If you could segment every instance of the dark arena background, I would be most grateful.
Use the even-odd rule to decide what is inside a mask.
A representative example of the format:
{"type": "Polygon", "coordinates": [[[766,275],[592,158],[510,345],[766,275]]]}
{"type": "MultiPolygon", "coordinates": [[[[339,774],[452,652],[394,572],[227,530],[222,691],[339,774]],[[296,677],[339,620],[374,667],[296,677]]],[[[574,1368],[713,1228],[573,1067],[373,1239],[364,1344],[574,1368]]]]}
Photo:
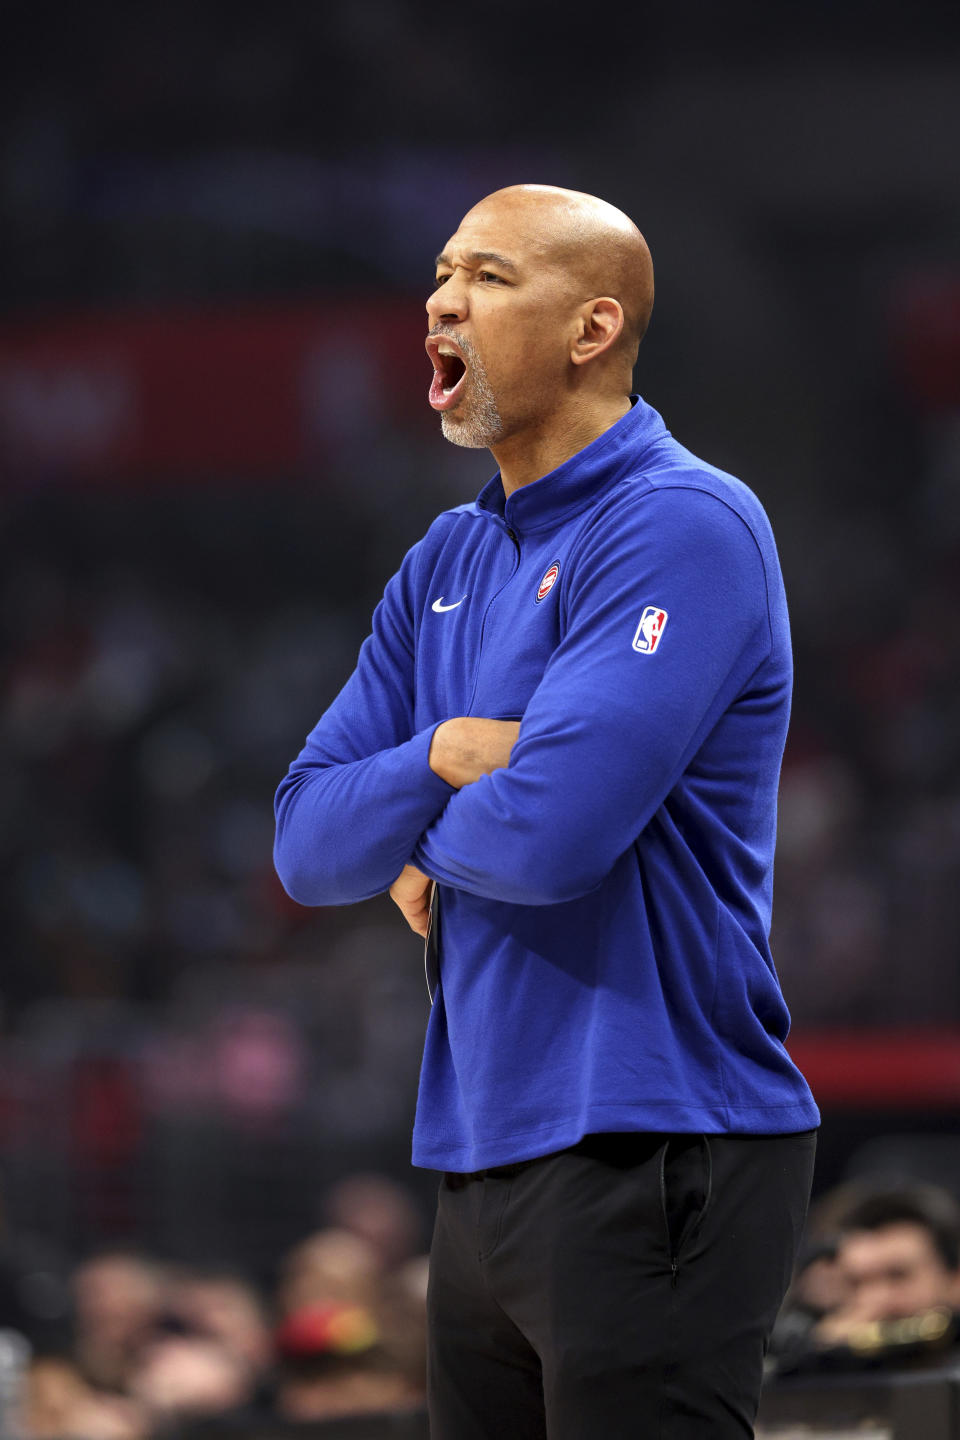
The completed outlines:
{"type": "MultiPolygon", "coordinates": [[[[658,299],[635,382],[689,448],[745,478],[774,520],[791,605],[797,689],[781,788],[773,951],[795,1022],[790,1043],[824,1111],[808,1254],[832,1256],[831,1217],[850,1183],[928,1182],[960,1197],[960,13],[954,5],[688,0],[565,11],[551,3],[422,6],[410,0],[60,5],[10,0],[0,53],[0,1438],[142,1440],[155,1435],[422,1437],[424,1262],[437,1177],[409,1167],[409,1141],[427,1000],[420,948],[386,897],[346,910],[304,911],[286,898],[271,869],[272,793],[307,731],[347,676],[385,579],[439,509],[471,499],[492,471],[489,454],[447,446],[428,407],[423,308],[435,255],[475,199],[515,181],[542,180],[601,194],[637,219],[655,255],[658,299]]],[[[960,1435],[954,1317],[938,1331],[905,1320],[850,1366],[772,1364],[760,1434],[927,1440],[960,1435]]]]}

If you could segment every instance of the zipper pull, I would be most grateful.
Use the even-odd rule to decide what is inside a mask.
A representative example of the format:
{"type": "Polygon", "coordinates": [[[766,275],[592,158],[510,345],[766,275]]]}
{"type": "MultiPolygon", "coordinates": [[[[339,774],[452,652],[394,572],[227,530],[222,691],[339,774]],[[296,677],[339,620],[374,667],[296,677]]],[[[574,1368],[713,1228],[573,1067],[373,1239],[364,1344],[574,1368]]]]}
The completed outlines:
{"type": "Polygon", "coordinates": [[[678,1283],[679,1266],[677,1258],[673,1257],[670,1264],[671,1276],[671,1288],[676,1288],[678,1283]]]}

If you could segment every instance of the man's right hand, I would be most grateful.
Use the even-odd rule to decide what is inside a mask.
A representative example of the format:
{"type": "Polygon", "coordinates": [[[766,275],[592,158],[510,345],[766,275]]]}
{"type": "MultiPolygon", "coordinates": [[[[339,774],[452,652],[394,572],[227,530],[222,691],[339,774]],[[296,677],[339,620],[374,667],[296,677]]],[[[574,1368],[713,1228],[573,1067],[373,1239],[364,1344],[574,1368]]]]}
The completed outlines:
{"type": "Polygon", "coordinates": [[[407,865],[391,886],[389,892],[391,898],[400,909],[410,928],[421,937],[426,938],[429,925],[430,904],[432,896],[433,882],[413,865],[407,865]]]}
{"type": "Polygon", "coordinates": [[[432,770],[449,784],[459,789],[498,769],[508,766],[512,748],[519,734],[520,723],[516,721],[502,721],[479,717],[456,717],[438,725],[433,735],[429,755],[429,763],[432,770]]]}

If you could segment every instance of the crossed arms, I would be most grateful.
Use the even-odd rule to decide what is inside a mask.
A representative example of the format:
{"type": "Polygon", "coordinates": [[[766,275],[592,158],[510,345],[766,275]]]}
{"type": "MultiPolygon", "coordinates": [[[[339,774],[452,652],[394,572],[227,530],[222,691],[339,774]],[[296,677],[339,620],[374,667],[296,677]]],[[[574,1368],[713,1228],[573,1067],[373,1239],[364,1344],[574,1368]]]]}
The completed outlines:
{"type": "MultiPolygon", "coordinates": [[[[428,757],[431,770],[457,790],[500,768],[508,767],[512,747],[519,735],[519,722],[495,720],[477,717],[456,717],[439,725],[433,735],[428,757]]],[[[430,891],[433,881],[414,865],[406,865],[390,888],[389,893],[413,931],[425,937],[427,933],[430,891]]]]}
{"type": "MultiPolygon", "coordinates": [[[[349,904],[391,889],[413,928],[422,928],[428,878],[478,896],[520,905],[553,905],[579,897],[600,885],[669,794],[718,720],[771,651],[764,566],[754,536],[736,513],[710,493],[660,491],[605,514],[584,536],[582,554],[571,551],[564,581],[565,630],[524,710],[522,724],[463,716],[424,726],[415,714],[417,626],[435,560],[416,546],[387,588],[353,676],[319,722],[278,791],[275,857],[279,876],[292,897],[307,905],[349,904]],[[639,614],[648,603],[669,612],[669,631],[652,658],[630,649],[639,614]]],[[[762,697],[765,707],[780,710],[786,692],[762,697]]]]}

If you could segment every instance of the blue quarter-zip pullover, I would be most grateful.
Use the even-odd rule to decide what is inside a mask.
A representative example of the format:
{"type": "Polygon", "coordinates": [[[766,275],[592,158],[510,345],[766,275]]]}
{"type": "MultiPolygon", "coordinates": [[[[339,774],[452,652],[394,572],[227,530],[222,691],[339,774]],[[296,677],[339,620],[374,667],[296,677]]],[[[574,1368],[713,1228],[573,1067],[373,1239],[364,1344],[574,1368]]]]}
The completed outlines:
{"type": "Polygon", "coordinates": [[[471,503],[441,514],[389,582],[353,675],[314,729],[277,793],[276,865],[288,893],[305,904],[348,904],[380,893],[410,861],[439,883],[440,978],[427,1030],[414,1135],[414,1164],[468,1172],[556,1151],[595,1131],[788,1133],[813,1128],[819,1119],[810,1091],[783,1047],[789,1021],[768,946],[778,777],[789,716],[792,670],[786,601],[773,536],[759,500],[742,483],[699,460],[672,438],[656,411],[637,398],[627,415],[555,471],[505,497],[498,474],[471,503]],[[428,768],[429,744],[438,722],[465,714],[522,721],[509,765],[456,792],[428,768]]]}

